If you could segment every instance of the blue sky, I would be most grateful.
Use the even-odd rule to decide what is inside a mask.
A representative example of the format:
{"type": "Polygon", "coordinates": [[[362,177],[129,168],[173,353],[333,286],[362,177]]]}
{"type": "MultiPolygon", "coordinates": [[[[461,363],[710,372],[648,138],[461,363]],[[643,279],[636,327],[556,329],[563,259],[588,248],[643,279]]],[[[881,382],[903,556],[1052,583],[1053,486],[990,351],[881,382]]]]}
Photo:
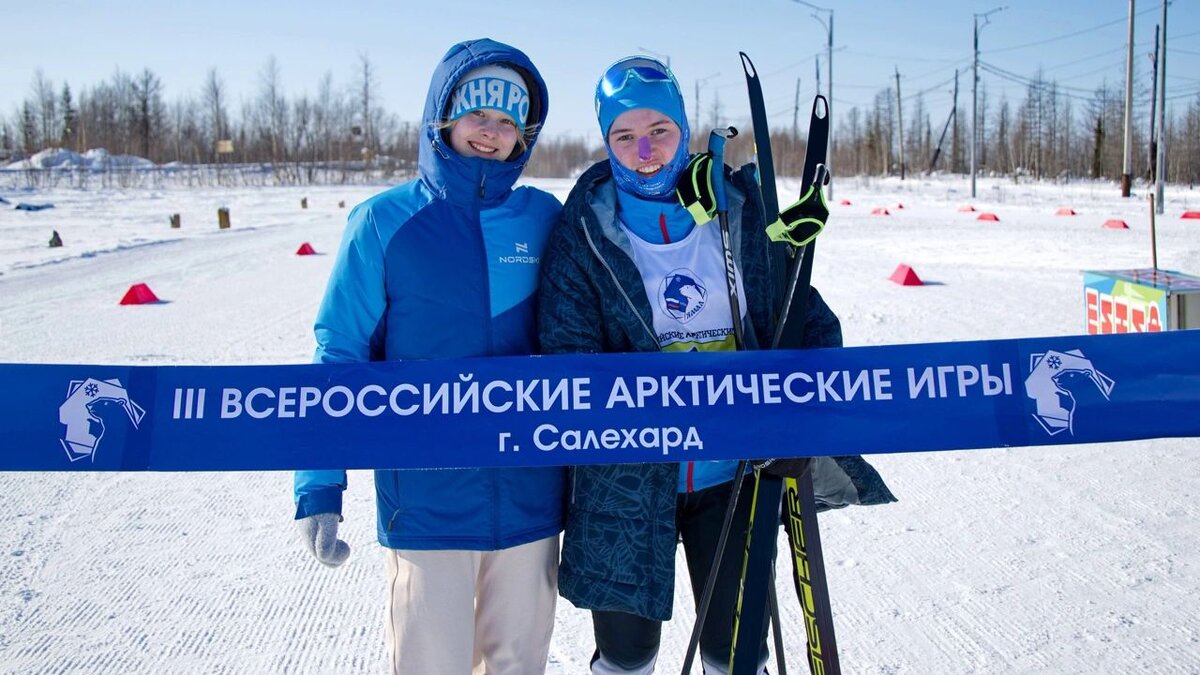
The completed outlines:
{"type": "MultiPolygon", "coordinates": [[[[719,97],[726,122],[738,122],[747,114],[738,50],[747,51],[760,69],[773,124],[790,126],[798,77],[805,111],[815,90],[815,56],[820,56],[822,87],[826,79],[826,31],[810,9],[792,0],[657,2],[651,0],[482,2],[472,0],[309,2],[203,2],[45,0],[10,5],[5,9],[4,66],[0,71],[0,113],[9,118],[29,90],[37,67],[59,90],[65,80],[75,91],[108,78],[117,68],[134,73],[148,66],[162,78],[167,99],[198,94],[207,71],[215,66],[231,93],[236,115],[239,101],[253,97],[263,66],[272,55],[279,63],[286,94],[314,93],[324,72],[332,73],[336,85],[351,86],[360,54],[367,54],[376,68],[381,102],[403,119],[418,120],[432,68],[450,43],[483,35],[513,44],[530,54],[551,87],[551,110],[546,132],[597,138],[590,95],[598,75],[612,60],[636,51],[670,57],[692,114],[698,80],[704,125],[708,123],[714,97],[719,97]]],[[[973,15],[1004,6],[980,32],[982,60],[1016,76],[1029,77],[1038,69],[1081,98],[1104,80],[1122,89],[1128,3],[1124,0],[877,0],[826,0],[815,4],[834,9],[834,113],[838,117],[853,105],[868,107],[879,90],[894,85],[897,68],[906,101],[921,93],[937,128],[949,113],[955,66],[960,68],[960,104],[969,110],[973,15]]],[[[1195,0],[1176,0],[1169,9],[1168,96],[1182,104],[1200,92],[1200,8],[1195,0]]],[[[1155,24],[1161,20],[1161,2],[1137,1],[1135,41],[1137,72],[1147,84],[1155,24]]],[[[1003,93],[1015,104],[1023,95],[1024,86],[985,72],[981,75],[994,105],[1003,93]]]]}

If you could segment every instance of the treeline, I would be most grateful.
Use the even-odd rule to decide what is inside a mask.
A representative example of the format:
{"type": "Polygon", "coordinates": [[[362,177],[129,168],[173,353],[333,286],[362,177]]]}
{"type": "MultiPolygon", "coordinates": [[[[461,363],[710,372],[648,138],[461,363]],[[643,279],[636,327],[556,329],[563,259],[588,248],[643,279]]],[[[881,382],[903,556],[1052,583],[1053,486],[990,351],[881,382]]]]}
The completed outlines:
{"type": "MultiPolygon", "coordinates": [[[[1022,100],[992,102],[982,84],[978,101],[979,129],[976,163],[979,174],[1060,180],[1080,177],[1119,180],[1124,170],[1124,89],[1101,85],[1090,97],[1068,92],[1038,74],[1028,83],[1022,100]]],[[[893,88],[878,91],[870,108],[853,107],[838,114],[835,166],[842,173],[878,175],[900,174],[902,156],[907,174],[919,174],[933,169],[961,174],[970,172],[971,115],[969,94],[966,106],[933,112],[919,95],[899,106],[893,88]]],[[[1168,106],[1166,121],[1167,170],[1164,178],[1170,182],[1193,184],[1200,181],[1200,93],[1184,105],[1168,106]]],[[[1155,149],[1151,143],[1151,115],[1145,102],[1135,106],[1132,139],[1133,178],[1153,179],[1155,149]]],[[[1135,92],[1135,102],[1150,101],[1150,92],[1135,92]]]]}
{"type": "MultiPolygon", "coordinates": [[[[161,79],[148,67],[135,75],[116,71],[108,81],[74,92],[67,82],[59,86],[36,72],[27,98],[8,119],[0,117],[0,160],[22,159],[51,146],[81,152],[94,148],[143,157],[159,164],[259,164],[267,166],[276,182],[297,183],[327,180],[330,175],[345,176],[347,167],[408,176],[414,173],[420,126],[384,109],[377,100],[377,73],[369,58],[360,56],[351,85],[337,86],[330,73],[322,77],[315,93],[288,97],[282,89],[279,64],[271,57],[260,72],[256,95],[236,106],[216,69],[209,70],[198,92],[167,99],[161,79]],[[218,156],[222,139],[228,152],[218,156]]],[[[1030,79],[1022,101],[992,100],[981,85],[977,166],[980,174],[1053,179],[1084,177],[1119,180],[1123,167],[1124,90],[1103,85],[1088,96],[1065,90],[1039,74],[1030,79]]],[[[933,110],[920,94],[898,102],[893,88],[876,93],[871,106],[836,110],[833,167],[838,175],[895,175],[918,174],[933,170],[962,174],[970,171],[970,104],[951,110],[933,110]]],[[[1200,181],[1200,94],[1167,110],[1168,181],[1193,184],[1200,181]]],[[[531,176],[571,176],[605,155],[597,139],[544,136],[527,171],[531,176]]],[[[778,176],[799,175],[806,143],[788,130],[771,134],[778,176]]],[[[1141,104],[1133,125],[1134,177],[1152,178],[1149,106],[1141,104]]],[[[735,165],[750,158],[750,143],[731,143],[728,162],[735,165]]],[[[1138,91],[1138,102],[1149,101],[1149,91],[1138,91]]],[[[698,150],[707,134],[694,134],[698,150]]],[[[709,116],[721,120],[719,103],[709,116]]]]}
{"type": "MultiPolygon", "coordinates": [[[[82,153],[92,148],[105,148],[112,154],[135,155],[159,164],[268,164],[279,183],[311,182],[316,175],[330,176],[312,167],[351,166],[404,175],[415,172],[420,123],[404,120],[379,105],[376,68],[368,58],[361,55],[352,84],[339,87],[329,72],[320,79],[315,94],[284,95],[278,63],[272,56],[260,72],[255,97],[236,106],[217,69],[209,70],[198,92],[167,99],[162,79],[148,67],[135,75],[118,70],[106,81],[74,92],[68,83],[58,86],[36,71],[29,94],[9,119],[0,118],[0,160],[11,161],[26,158],[45,148],[60,148],[82,153]]],[[[581,169],[596,152],[579,139],[543,138],[527,172],[536,176],[562,176],[581,169]]]]}

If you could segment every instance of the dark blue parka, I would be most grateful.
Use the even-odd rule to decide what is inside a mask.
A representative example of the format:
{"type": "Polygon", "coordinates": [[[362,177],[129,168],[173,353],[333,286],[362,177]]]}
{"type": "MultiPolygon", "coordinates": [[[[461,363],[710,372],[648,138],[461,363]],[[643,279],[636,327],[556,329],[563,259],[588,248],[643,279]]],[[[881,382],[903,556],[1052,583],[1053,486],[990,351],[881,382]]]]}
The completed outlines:
{"type": "MultiPolygon", "coordinates": [[[[425,107],[419,154],[419,178],[372,197],[353,209],[315,325],[317,362],[333,363],[527,354],[536,352],[535,309],[538,266],[549,231],[562,210],[554,196],[528,187],[512,189],[536,142],[536,131],[545,120],[547,93],[543,80],[525,54],[487,39],[458,44],[446,54],[433,76],[425,107]],[[438,128],[457,80],[473,68],[500,61],[524,74],[531,96],[527,150],[509,161],[463,158],[453,151],[438,128]]],[[[556,534],[561,530],[565,471],[561,468],[375,471],[379,542],[391,548],[494,550],[518,545],[556,534]]],[[[323,512],[340,512],[345,471],[306,471],[295,474],[297,518],[323,512]]],[[[377,442],[399,453],[438,453],[438,439],[380,438],[377,442]]]]}
{"type": "MultiPolygon", "coordinates": [[[[559,574],[559,592],[579,608],[622,611],[657,620],[670,620],[674,589],[678,471],[677,463],[578,466],[572,469],[567,522],[559,574]]],[[[551,235],[542,269],[538,330],[543,353],[607,352],[646,352],[659,350],[648,299],[627,236],[618,225],[615,186],[608,161],[593,166],[579,178],[565,206],[562,219],[551,235]]],[[[768,243],[752,166],[726,176],[732,243],[748,303],[744,334],[748,350],[770,344],[775,308],[781,299],[786,265],[782,249],[768,243]]],[[[859,457],[819,460],[814,477],[818,494],[825,507],[888,502],[894,499],[875,471],[859,457]]],[[[841,347],[840,322],[814,288],[809,297],[804,348],[841,347]]]]}

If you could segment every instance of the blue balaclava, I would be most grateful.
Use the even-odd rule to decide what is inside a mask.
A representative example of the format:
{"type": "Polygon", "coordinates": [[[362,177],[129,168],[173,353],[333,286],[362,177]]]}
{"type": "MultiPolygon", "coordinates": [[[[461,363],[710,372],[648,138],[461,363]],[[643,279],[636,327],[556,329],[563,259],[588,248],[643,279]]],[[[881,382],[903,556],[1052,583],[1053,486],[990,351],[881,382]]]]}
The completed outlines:
{"type": "Polygon", "coordinates": [[[690,134],[682,96],[678,84],[669,68],[658,60],[644,56],[633,56],[622,59],[609,67],[597,85],[595,95],[596,112],[615,180],[620,189],[644,198],[660,199],[672,197],[679,176],[687,164],[689,157],[688,149],[690,134]],[[651,177],[645,177],[623,166],[613,155],[607,143],[608,132],[616,118],[623,113],[638,108],[649,108],[664,114],[679,126],[681,133],[680,144],[674,156],[659,173],[651,177]]]}

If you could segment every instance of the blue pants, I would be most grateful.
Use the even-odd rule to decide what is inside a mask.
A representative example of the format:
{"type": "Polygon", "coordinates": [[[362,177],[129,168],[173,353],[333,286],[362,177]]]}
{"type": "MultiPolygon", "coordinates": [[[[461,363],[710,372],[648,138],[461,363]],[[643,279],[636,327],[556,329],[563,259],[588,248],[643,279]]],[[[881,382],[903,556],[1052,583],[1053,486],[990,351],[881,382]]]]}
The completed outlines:
{"type": "MultiPolygon", "coordinates": [[[[705,622],[700,633],[700,652],[703,660],[724,667],[728,662],[732,644],[732,627],[753,492],[753,477],[747,477],[741,491],[705,622]]],[[[733,481],[692,493],[681,493],[677,497],[676,528],[683,545],[695,601],[699,602],[714,557],[733,481]]],[[[602,656],[608,664],[630,671],[644,667],[657,657],[661,634],[661,622],[618,611],[592,611],[593,625],[598,657],[602,656]]],[[[759,665],[765,664],[769,656],[765,630],[760,640],[759,665]]],[[[761,518],[771,518],[778,522],[778,512],[756,514],[761,518]]],[[[771,574],[771,569],[748,570],[748,574],[771,574]]],[[[773,565],[775,553],[775,539],[771,538],[771,559],[773,565]]]]}

